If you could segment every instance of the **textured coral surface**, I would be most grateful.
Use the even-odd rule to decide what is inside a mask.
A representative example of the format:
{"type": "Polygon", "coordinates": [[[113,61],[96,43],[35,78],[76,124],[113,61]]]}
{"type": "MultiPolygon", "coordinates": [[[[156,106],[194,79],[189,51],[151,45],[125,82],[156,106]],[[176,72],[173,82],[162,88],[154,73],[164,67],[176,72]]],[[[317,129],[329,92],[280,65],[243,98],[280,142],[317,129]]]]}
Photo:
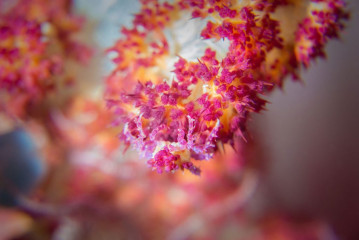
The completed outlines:
{"type": "Polygon", "coordinates": [[[240,137],[246,140],[246,124],[251,112],[260,112],[264,107],[267,101],[262,97],[276,87],[282,85],[284,78],[290,75],[297,79],[301,67],[308,67],[312,59],[325,56],[324,47],[328,39],[337,37],[348,14],[344,9],[345,3],[340,0],[313,0],[309,1],[281,0],[226,1],[207,0],[188,0],[171,3],[152,0],[144,0],[139,13],[135,15],[132,28],[122,27],[123,37],[112,47],[108,50],[112,55],[115,68],[106,81],[106,95],[107,103],[117,116],[116,124],[122,127],[121,139],[138,150],[152,168],[160,172],[170,172],[179,169],[187,169],[195,174],[200,174],[200,169],[196,165],[196,160],[207,160],[212,158],[215,152],[227,143],[233,146],[236,138],[240,137]],[[197,49],[202,49],[186,58],[182,54],[193,44],[197,45],[197,49]],[[196,40],[185,40],[191,36],[196,40]]]}

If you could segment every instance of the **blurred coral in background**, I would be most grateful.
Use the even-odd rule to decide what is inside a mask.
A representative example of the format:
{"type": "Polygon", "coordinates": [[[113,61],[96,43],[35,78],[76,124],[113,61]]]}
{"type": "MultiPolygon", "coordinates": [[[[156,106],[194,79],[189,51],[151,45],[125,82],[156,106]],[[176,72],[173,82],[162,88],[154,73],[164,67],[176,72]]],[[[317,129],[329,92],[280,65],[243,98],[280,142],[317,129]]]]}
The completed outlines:
{"type": "MultiPolygon", "coordinates": [[[[72,76],[67,72],[66,63],[72,59],[79,62],[87,61],[90,55],[90,50],[82,44],[75,40],[73,36],[76,32],[80,31],[83,20],[70,12],[71,5],[71,1],[50,1],[33,0],[29,1],[2,1],[1,30],[1,41],[1,91],[3,102],[1,107],[10,115],[17,117],[24,118],[35,115],[44,104],[56,91],[59,92],[65,85],[70,83],[72,76]]],[[[55,101],[59,101],[57,95],[55,101]]]]}
{"type": "Polygon", "coordinates": [[[159,1],[153,0],[132,1],[110,0],[0,0],[0,182],[0,239],[234,239],[323,239],[336,238],[326,220],[314,217],[300,222],[289,213],[267,212],[255,215],[252,208],[258,208],[258,190],[262,186],[263,165],[267,164],[266,149],[261,148],[261,139],[254,136],[247,125],[253,114],[263,110],[272,91],[284,85],[283,81],[289,77],[300,78],[302,68],[308,68],[314,59],[325,56],[324,48],[330,38],[338,38],[349,16],[345,1],[338,0],[266,0],[224,1],[208,0],[159,1]]]}

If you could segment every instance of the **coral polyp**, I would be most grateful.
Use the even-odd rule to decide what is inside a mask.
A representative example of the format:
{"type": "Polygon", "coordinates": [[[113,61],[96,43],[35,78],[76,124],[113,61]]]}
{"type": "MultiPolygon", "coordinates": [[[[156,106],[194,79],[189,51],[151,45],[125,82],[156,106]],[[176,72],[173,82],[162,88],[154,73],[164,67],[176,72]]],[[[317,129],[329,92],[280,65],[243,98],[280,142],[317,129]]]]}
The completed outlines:
{"type": "Polygon", "coordinates": [[[222,0],[184,0],[171,3],[153,0],[143,0],[141,10],[134,18],[132,28],[122,28],[122,38],[109,50],[114,56],[115,69],[107,79],[106,97],[108,105],[117,115],[116,123],[122,127],[121,140],[138,150],[152,168],[160,172],[172,172],[178,169],[187,169],[195,174],[201,173],[195,161],[211,159],[222,143],[234,144],[234,139],[238,137],[245,138],[247,121],[251,112],[259,112],[264,108],[266,101],[263,96],[282,83],[287,76],[299,77],[300,68],[309,66],[311,60],[324,55],[324,47],[329,39],[338,37],[344,26],[343,22],[349,17],[342,0],[248,0],[240,1],[222,0]]]}

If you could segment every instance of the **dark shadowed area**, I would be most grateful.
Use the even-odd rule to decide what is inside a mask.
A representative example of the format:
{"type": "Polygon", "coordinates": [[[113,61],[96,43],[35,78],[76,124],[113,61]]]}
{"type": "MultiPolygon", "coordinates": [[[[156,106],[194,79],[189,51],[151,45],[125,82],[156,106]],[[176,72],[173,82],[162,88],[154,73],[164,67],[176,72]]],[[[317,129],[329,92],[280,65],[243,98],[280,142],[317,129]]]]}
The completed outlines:
{"type": "Polygon", "coordinates": [[[255,140],[261,139],[263,151],[266,155],[261,156],[266,163],[264,179],[251,208],[256,216],[261,215],[268,211],[283,211],[297,217],[313,217],[327,220],[333,226],[338,235],[346,239],[359,239],[359,230],[357,226],[359,219],[359,75],[359,1],[351,0],[349,4],[351,19],[340,40],[330,42],[327,47],[327,59],[317,61],[309,71],[303,71],[302,82],[287,81],[282,91],[277,90],[269,98],[268,111],[256,116],[253,128],[256,132],[255,140]]]}

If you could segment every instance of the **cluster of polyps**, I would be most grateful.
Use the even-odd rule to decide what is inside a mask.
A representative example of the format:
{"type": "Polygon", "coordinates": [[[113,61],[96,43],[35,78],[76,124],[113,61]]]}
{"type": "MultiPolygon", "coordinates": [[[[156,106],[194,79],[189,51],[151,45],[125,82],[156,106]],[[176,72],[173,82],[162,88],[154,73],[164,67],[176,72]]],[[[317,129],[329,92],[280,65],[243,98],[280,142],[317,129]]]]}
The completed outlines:
{"type": "Polygon", "coordinates": [[[20,117],[26,117],[29,104],[35,105],[43,100],[48,94],[52,93],[57,84],[70,78],[65,74],[64,67],[64,63],[70,59],[74,59],[78,61],[82,61],[89,56],[89,50],[74,39],[73,34],[81,29],[82,19],[71,14],[71,1],[67,0],[20,0],[16,1],[6,0],[0,0],[0,8],[6,5],[8,9],[0,9],[0,99],[0,103],[6,105],[7,110],[20,117]]]}
{"type": "Polygon", "coordinates": [[[343,27],[342,21],[349,16],[344,10],[345,4],[342,0],[246,0],[242,1],[228,0],[186,0],[170,3],[153,0],[143,0],[140,13],[136,14],[133,23],[133,29],[122,28],[123,37],[108,51],[117,53],[113,61],[117,66],[108,78],[106,95],[109,107],[113,109],[118,116],[117,123],[123,126],[121,137],[126,143],[133,146],[148,160],[148,164],[159,172],[188,169],[195,174],[201,173],[192,160],[210,159],[218,148],[218,144],[227,143],[233,144],[233,139],[237,136],[243,136],[249,112],[259,112],[267,102],[260,96],[280,84],[287,75],[297,77],[300,66],[308,67],[310,60],[324,54],[323,48],[329,38],[337,37],[339,32],[343,27]],[[187,45],[181,44],[181,35],[186,35],[186,29],[182,27],[182,32],[176,32],[176,24],[182,21],[203,23],[196,37],[209,45],[194,59],[186,59],[180,54],[187,45]],[[228,49],[219,51],[217,46],[223,42],[228,43],[228,49]],[[174,58],[177,58],[173,65],[168,67],[174,58]]]}

